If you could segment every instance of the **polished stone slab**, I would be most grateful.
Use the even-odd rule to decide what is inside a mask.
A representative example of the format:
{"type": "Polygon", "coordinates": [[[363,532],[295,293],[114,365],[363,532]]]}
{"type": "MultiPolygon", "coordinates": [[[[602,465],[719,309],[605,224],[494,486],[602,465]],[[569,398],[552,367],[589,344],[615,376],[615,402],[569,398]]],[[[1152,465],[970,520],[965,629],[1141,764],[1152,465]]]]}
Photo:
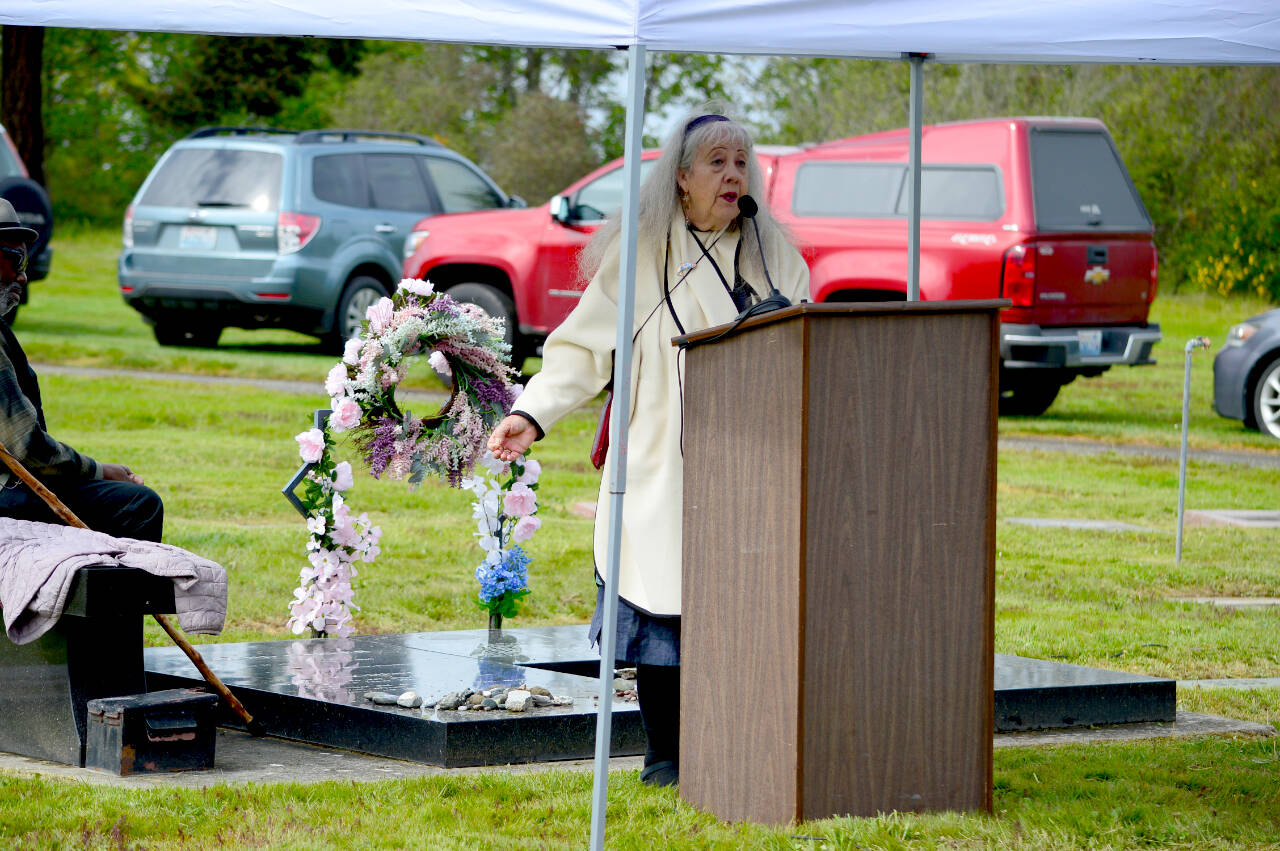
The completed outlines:
{"type": "MultiPolygon", "coordinates": [[[[198,648],[213,671],[230,687],[271,736],[448,767],[588,758],[594,753],[597,679],[535,666],[536,661],[556,665],[555,653],[567,643],[575,646],[577,658],[589,659],[584,627],[571,627],[546,636],[538,630],[468,631],[202,645],[198,648]],[[426,710],[376,705],[364,699],[365,692],[380,691],[398,694],[412,689],[430,701],[459,689],[523,684],[544,686],[554,695],[571,697],[574,705],[539,707],[524,713],[426,710]]],[[[199,675],[181,652],[168,647],[145,650],[149,690],[200,684],[199,675]]],[[[611,751],[614,755],[643,753],[644,739],[635,702],[614,700],[611,751]]],[[[220,723],[235,727],[235,719],[225,713],[220,723]]]]}
{"type": "MultiPolygon", "coordinates": [[[[587,642],[585,625],[359,636],[348,639],[319,639],[203,645],[200,649],[210,666],[236,693],[272,736],[449,767],[587,758],[594,752],[598,656],[587,642]],[[574,698],[573,707],[544,707],[525,714],[490,712],[422,711],[375,705],[363,699],[365,691],[403,692],[412,689],[431,701],[453,690],[528,682],[574,698]]],[[[1174,720],[1175,681],[1006,655],[995,656],[995,732],[1174,720]]],[[[145,650],[149,689],[199,685],[198,674],[176,647],[145,650]]],[[[645,744],[635,703],[614,700],[613,755],[642,753],[645,744]]],[[[233,718],[224,715],[223,725],[236,726],[233,718]]]]}
{"type": "Polygon", "coordinates": [[[995,654],[995,731],[1006,732],[1145,722],[1172,722],[1176,716],[1176,680],[1001,654],[995,654]]]}

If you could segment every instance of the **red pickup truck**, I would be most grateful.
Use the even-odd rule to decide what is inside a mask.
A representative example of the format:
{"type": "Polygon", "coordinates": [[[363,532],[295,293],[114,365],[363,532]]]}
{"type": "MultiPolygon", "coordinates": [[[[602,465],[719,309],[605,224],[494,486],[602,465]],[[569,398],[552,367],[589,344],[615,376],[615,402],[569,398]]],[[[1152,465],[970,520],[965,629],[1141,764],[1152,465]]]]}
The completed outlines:
{"type": "MultiPolygon", "coordinates": [[[[956,122],[923,128],[920,293],[923,300],[1007,298],[1014,304],[1001,314],[1000,410],[1005,414],[1040,415],[1051,405],[1061,387],[1079,376],[1097,376],[1114,365],[1152,364],[1151,349],[1161,338],[1159,326],[1146,320],[1157,288],[1157,258],[1151,222],[1104,124],[1085,118],[1012,118],[956,122]]],[[[440,215],[420,221],[406,243],[405,275],[429,279],[458,298],[507,317],[515,356],[523,360],[567,314],[580,296],[575,266],[578,253],[605,215],[617,209],[621,199],[621,161],[614,161],[581,179],[541,207],[440,215]]],[[[907,284],[907,131],[895,130],[800,148],[760,146],[758,152],[767,186],[752,189],[790,229],[810,265],[813,300],[865,302],[905,299],[907,284]]]]}

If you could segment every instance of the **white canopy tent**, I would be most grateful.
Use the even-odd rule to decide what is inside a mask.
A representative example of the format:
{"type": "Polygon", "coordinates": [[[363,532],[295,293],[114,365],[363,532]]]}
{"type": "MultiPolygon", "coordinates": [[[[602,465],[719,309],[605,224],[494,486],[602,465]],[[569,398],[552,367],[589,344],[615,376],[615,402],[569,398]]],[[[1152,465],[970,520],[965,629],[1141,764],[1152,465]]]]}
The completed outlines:
{"type": "Polygon", "coordinates": [[[1273,0],[1068,0],[1040,4],[1016,0],[973,0],[965,5],[933,0],[369,0],[355,5],[347,0],[216,0],[195,6],[175,0],[135,0],[117,5],[94,0],[2,0],[0,24],[228,34],[267,34],[589,48],[641,46],[658,51],[782,55],[815,55],[896,59],[907,52],[927,52],[940,61],[1063,62],[1280,63],[1280,11],[1273,0]]]}
{"type": "MultiPolygon", "coordinates": [[[[909,297],[918,295],[920,68],[925,57],[942,62],[1189,64],[1280,64],[1280,7],[1275,0],[1066,0],[1038,5],[1021,0],[977,0],[959,5],[943,0],[480,0],[308,0],[214,0],[197,6],[172,0],[135,0],[123,5],[95,0],[0,0],[0,24],[238,35],[281,35],[384,39],[596,49],[621,48],[629,51],[622,245],[614,406],[628,411],[636,240],[635,229],[646,51],[910,59],[912,67],[912,202],[909,212],[909,297]]],[[[591,848],[603,848],[617,596],[608,599],[603,635],[591,848]]],[[[606,587],[616,589],[627,454],[627,417],[611,418],[612,465],[609,471],[612,503],[606,587]]]]}

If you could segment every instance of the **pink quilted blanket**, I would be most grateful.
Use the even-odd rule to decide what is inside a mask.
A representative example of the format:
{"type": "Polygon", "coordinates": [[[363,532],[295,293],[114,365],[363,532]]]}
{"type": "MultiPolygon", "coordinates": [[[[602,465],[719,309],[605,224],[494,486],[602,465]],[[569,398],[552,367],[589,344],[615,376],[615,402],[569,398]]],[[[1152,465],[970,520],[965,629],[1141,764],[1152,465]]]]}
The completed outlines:
{"type": "Polygon", "coordinates": [[[153,574],[172,578],[175,585],[175,606],[181,628],[188,633],[217,634],[225,622],[227,595],[226,570],[218,564],[171,545],[114,537],[84,529],[0,517],[0,599],[5,629],[10,639],[21,645],[36,640],[55,624],[65,606],[72,578],[79,568],[94,565],[116,565],[139,568],[153,574]]]}

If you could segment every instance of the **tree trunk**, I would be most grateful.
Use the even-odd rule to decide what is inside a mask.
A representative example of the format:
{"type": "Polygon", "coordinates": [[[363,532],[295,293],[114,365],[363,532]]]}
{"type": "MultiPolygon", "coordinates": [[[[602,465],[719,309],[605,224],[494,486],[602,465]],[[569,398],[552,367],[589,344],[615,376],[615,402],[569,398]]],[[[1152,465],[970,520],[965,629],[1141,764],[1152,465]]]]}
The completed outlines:
{"type": "Polygon", "coordinates": [[[0,121],[8,132],[32,179],[46,186],[44,170],[44,132],[42,112],[42,66],[45,28],[5,25],[0,41],[0,121]]]}

